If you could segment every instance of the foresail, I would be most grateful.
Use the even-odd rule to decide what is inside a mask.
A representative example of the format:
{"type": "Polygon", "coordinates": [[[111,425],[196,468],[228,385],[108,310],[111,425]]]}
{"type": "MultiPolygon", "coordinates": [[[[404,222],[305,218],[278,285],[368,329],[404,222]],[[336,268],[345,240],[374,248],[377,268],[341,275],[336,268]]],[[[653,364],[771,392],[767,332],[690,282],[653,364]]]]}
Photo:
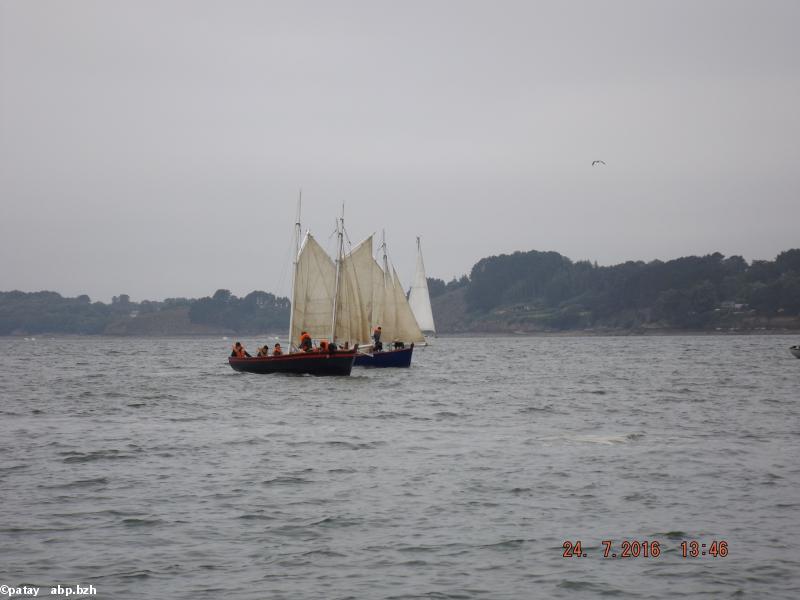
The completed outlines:
{"type": "Polygon", "coordinates": [[[418,253],[415,277],[414,282],[409,295],[408,302],[419,326],[422,331],[435,332],[435,328],[425,270],[421,251],[418,240],[418,253]]]}
{"type": "Polygon", "coordinates": [[[299,253],[293,293],[291,342],[297,345],[301,331],[307,331],[314,339],[326,339],[330,336],[332,325],[333,298],[335,286],[336,272],[335,264],[311,234],[307,234],[299,253]]]}
{"type": "Polygon", "coordinates": [[[395,299],[396,313],[396,321],[392,339],[387,341],[399,340],[407,343],[411,342],[418,343],[422,343],[426,341],[407,300],[402,286],[394,268],[392,266],[393,294],[395,299]]]}

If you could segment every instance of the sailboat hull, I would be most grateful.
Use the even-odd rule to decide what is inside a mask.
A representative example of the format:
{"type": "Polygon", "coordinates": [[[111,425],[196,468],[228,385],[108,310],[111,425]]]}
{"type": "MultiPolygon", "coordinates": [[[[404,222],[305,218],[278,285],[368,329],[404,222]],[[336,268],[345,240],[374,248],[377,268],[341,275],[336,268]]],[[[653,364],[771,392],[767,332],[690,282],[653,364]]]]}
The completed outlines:
{"type": "Polygon", "coordinates": [[[378,368],[410,368],[414,344],[407,348],[377,352],[370,354],[360,354],[355,357],[355,366],[378,368]]]}
{"type": "Polygon", "coordinates": [[[320,376],[350,376],[356,355],[355,351],[344,352],[340,351],[333,353],[312,352],[308,353],[303,352],[278,356],[243,358],[237,358],[229,357],[229,364],[235,371],[262,374],[282,373],[293,374],[308,374],[320,376]]]}

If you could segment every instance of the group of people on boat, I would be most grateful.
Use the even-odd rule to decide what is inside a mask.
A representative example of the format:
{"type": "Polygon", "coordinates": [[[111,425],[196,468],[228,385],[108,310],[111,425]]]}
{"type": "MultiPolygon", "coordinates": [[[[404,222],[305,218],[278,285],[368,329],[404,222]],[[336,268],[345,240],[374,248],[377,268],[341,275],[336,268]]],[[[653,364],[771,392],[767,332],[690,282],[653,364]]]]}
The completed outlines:
{"type": "MultiPolygon", "coordinates": [[[[299,350],[303,352],[314,352],[333,353],[340,349],[338,344],[332,341],[330,342],[324,339],[320,340],[318,345],[314,345],[310,334],[303,330],[300,335],[299,346],[299,350]]],[[[350,348],[349,342],[345,341],[340,348],[343,350],[349,350],[350,348]]]]}
{"type": "MultiPolygon", "coordinates": [[[[262,357],[270,356],[270,351],[269,346],[265,345],[259,348],[257,356],[262,357]]],[[[272,356],[279,356],[283,355],[283,352],[280,343],[276,343],[273,348],[272,356]]]]}
{"type": "MultiPolygon", "coordinates": [[[[302,352],[316,352],[331,353],[335,352],[339,349],[336,343],[325,340],[320,340],[318,345],[315,345],[310,335],[305,331],[301,332],[298,348],[302,352]]],[[[276,343],[272,349],[271,354],[268,344],[258,348],[257,357],[282,356],[284,353],[280,343],[276,343]]],[[[237,341],[233,346],[230,356],[233,358],[252,358],[241,342],[237,341]]],[[[345,342],[342,347],[343,350],[349,350],[349,342],[345,342]]]]}
{"type": "MultiPolygon", "coordinates": [[[[266,344],[258,349],[257,355],[258,357],[277,356],[283,355],[283,351],[281,347],[280,343],[276,343],[272,350],[272,354],[270,354],[270,348],[266,344]]],[[[237,341],[233,346],[232,351],[230,356],[233,358],[250,358],[252,357],[241,343],[237,341]]]]}

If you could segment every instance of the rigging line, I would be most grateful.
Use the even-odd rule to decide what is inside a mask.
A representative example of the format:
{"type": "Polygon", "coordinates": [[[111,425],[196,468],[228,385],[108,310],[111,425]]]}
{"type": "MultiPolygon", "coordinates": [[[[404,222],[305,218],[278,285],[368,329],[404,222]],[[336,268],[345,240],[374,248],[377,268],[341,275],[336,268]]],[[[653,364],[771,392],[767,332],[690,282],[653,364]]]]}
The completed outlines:
{"type": "Polygon", "coordinates": [[[338,220],[336,228],[329,236],[327,240],[326,245],[325,251],[330,255],[335,255],[338,250],[338,239],[337,242],[336,248],[334,251],[330,251],[331,245],[331,241],[334,236],[338,234],[338,220]]]}
{"type": "Polygon", "coordinates": [[[351,250],[352,250],[352,243],[349,237],[346,227],[342,224],[342,230],[344,237],[346,240],[351,250]]]}

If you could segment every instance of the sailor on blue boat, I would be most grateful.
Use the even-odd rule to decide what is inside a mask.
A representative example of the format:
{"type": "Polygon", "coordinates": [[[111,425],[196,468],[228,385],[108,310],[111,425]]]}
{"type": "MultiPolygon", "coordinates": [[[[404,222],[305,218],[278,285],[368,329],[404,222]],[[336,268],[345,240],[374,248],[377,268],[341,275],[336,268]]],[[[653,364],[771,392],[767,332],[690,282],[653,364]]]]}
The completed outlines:
{"type": "Polygon", "coordinates": [[[373,331],[373,336],[372,334],[373,342],[373,351],[381,351],[383,347],[381,340],[381,336],[382,330],[381,326],[376,326],[373,331]]]}

